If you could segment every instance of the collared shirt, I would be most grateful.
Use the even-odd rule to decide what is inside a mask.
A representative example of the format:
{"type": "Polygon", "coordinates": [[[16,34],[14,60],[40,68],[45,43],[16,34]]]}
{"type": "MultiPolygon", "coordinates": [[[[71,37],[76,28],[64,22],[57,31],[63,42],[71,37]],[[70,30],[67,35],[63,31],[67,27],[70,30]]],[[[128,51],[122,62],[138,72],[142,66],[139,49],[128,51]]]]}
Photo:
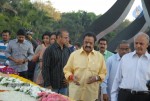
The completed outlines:
{"type": "Polygon", "coordinates": [[[93,84],[87,84],[89,77],[94,76],[100,76],[101,80],[104,80],[106,73],[106,67],[104,58],[100,52],[94,50],[87,55],[87,54],[82,48],[80,49],[75,51],[71,54],[67,63],[65,67],[64,66],[64,71],[66,79],[68,79],[70,75],[74,74],[73,75],[78,77],[80,85],[78,86],[76,85],[72,82],[69,83],[69,96],[74,99],[76,100],[89,101],[94,101],[98,98],[98,94],[99,86],[100,82],[103,82],[101,81],[92,83],[93,84]]]}
{"type": "Polygon", "coordinates": [[[2,39],[0,42],[0,64],[4,64],[3,65],[6,63],[7,59],[5,55],[5,51],[8,44],[8,42],[4,42],[2,39]]]}
{"type": "Polygon", "coordinates": [[[117,101],[118,96],[118,92],[119,88],[128,89],[130,89],[136,91],[148,91],[148,88],[146,86],[147,81],[150,80],[150,56],[147,51],[144,55],[143,55],[140,57],[137,55],[135,51],[130,53],[129,53],[123,56],[120,62],[115,79],[113,83],[111,94],[111,101],[117,101]]]}
{"type": "MultiPolygon", "coordinates": [[[[26,59],[31,60],[33,55],[34,54],[32,45],[29,41],[25,40],[24,41],[23,43],[19,43],[17,39],[12,39],[14,40],[10,40],[6,49],[5,54],[7,58],[11,56],[12,57],[16,59],[26,59]]],[[[9,64],[10,66],[10,67],[14,68],[17,72],[21,72],[26,71],[28,70],[28,66],[27,68],[28,63],[27,62],[21,65],[17,65],[15,62],[10,60],[9,64]]]]}
{"type": "Polygon", "coordinates": [[[106,62],[107,72],[107,74],[105,79],[101,85],[102,94],[108,94],[110,98],[110,95],[112,87],[113,82],[117,71],[118,65],[120,61],[121,58],[118,53],[116,54],[115,54],[109,57],[106,62]]]}
{"type": "Polygon", "coordinates": [[[103,55],[106,62],[108,58],[114,54],[114,53],[111,52],[107,50],[106,49],[103,55]]]}
{"type": "Polygon", "coordinates": [[[43,66],[42,73],[44,81],[44,85],[45,87],[50,86],[52,86],[53,90],[54,89],[64,88],[68,86],[63,83],[63,82],[65,79],[63,71],[64,66],[65,66],[70,55],[70,51],[68,47],[64,46],[62,50],[60,46],[57,42],[53,44],[47,48],[46,49],[43,56],[43,66]]]}

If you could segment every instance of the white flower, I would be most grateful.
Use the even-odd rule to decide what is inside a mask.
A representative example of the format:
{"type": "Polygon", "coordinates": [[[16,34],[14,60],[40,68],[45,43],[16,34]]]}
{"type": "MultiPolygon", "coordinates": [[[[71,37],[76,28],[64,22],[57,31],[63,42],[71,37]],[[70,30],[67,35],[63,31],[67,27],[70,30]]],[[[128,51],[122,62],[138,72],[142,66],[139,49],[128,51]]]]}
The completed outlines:
{"type": "Polygon", "coordinates": [[[35,97],[35,98],[38,97],[38,93],[42,92],[41,91],[39,87],[37,86],[32,86],[31,90],[30,88],[31,91],[30,96],[35,97]]]}
{"type": "Polygon", "coordinates": [[[17,86],[14,88],[16,91],[20,91],[21,86],[17,86]]]}
{"type": "Polygon", "coordinates": [[[7,79],[9,78],[5,77],[1,80],[0,84],[2,84],[2,85],[6,83],[7,83],[7,79]]]}
{"type": "Polygon", "coordinates": [[[24,86],[23,92],[26,93],[28,93],[30,90],[32,86],[24,86]]]}

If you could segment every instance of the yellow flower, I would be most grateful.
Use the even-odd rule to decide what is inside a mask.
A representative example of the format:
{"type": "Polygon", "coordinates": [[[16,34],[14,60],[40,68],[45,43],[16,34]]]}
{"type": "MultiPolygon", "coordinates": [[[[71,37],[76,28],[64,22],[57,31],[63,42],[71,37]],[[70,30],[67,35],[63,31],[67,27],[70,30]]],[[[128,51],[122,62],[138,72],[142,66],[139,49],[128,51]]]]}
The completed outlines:
{"type": "Polygon", "coordinates": [[[9,74],[11,78],[12,77],[18,79],[25,83],[34,85],[35,86],[39,86],[40,88],[40,86],[33,82],[29,80],[19,76],[14,74],[9,74]]]}

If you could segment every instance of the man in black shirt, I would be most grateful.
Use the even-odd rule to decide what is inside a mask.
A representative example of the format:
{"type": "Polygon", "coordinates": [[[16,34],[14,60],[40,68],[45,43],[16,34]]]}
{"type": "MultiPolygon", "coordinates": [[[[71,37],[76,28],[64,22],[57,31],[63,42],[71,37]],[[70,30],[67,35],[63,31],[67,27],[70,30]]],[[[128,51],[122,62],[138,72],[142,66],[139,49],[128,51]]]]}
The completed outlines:
{"type": "Polygon", "coordinates": [[[46,88],[53,89],[51,90],[57,93],[60,93],[64,95],[67,95],[67,88],[68,84],[64,76],[63,69],[66,64],[70,54],[70,52],[69,48],[64,45],[66,44],[68,37],[69,39],[69,35],[68,31],[67,31],[63,29],[62,29],[57,32],[57,38],[55,43],[50,46],[46,49],[44,54],[43,57],[43,68],[42,73],[44,81],[44,85],[46,88]]]}

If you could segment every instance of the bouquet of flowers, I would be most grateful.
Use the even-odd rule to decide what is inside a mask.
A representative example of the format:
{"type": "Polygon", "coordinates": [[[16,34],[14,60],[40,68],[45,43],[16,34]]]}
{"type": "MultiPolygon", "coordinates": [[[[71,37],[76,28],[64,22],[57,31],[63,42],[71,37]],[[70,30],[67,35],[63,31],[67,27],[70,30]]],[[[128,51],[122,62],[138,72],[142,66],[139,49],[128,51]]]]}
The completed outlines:
{"type": "Polygon", "coordinates": [[[0,68],[0,72],[7,74],[17,74],[17,72],[12,68],[8,66],[3,67],[5,68],[0,68]]]}
{"type": "Polygon", "coordinates": [[[39,101],[70,101],[68,98],[62,95],[56,93],[52,93],[42,92],[37,94],[39,95],[39,98],[40,96],[39,101]]]}

